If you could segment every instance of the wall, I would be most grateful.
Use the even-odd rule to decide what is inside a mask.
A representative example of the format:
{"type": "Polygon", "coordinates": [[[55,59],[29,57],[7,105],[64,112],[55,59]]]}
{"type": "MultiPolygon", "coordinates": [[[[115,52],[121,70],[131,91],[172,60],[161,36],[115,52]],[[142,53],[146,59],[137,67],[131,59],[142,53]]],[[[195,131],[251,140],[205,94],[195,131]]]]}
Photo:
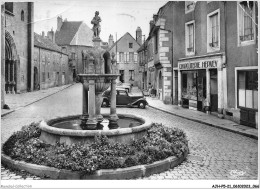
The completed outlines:
{"type": "Polygon", "coordinates": [[[64,84],[68,84],[72,82],[72,71],[69,69],[68,64],[68,55],[62,54],[57,52],[44,49],[38,47],[34,47],[34,67],[37,67],[38,71],[38,75],[40,83],[40,89],[46,89],[51,87],[60,86],[64,84]],[[62,75],[64,71],[65,73],[65,83],[62,83],[62,75]],[[44,82],[43,76],[44,78],[43,73],[45,74],[45,80],[44,82]],[[57,75],[57,72],[59,72],[59,75],[57,75]]]}
{"type": "Polygon", "coordinates": [[[14,40],[16,46],[17,52],[19,59],[19,63],[17,66],[17,92],[26,92],[27,90],[28,76],[28,60],[29,62],[28,55],[29,53],[28,44],[31,39],[28,38],[28,3],[24,2],[18,2],[13,4],[13,10],[14,16],[9,15],[5,14],[6,18],[6,30],[10,33],[14,40]],[[24,12],[24,21],[21,20],[21,13],[22,9],[24,12]]]}
{"type": "Polygon", "coordinates": [[[116,47],[117,49],[117,55],[116,60],[117,58],[117,69],[120,70],[124,70],[124,82],[133,84],[135,86],[139,86],[137,87],[141,88],[141,76],[140,78],[141,73],[139,73],[139,66],[138,61],[126,62],[119,62],[119,52],[122,52],[127,53],[132,52],[136,55],[133,56],[137,56],[137,51],[140,47],[140,46],[132,36],[128,33],[127,33],[120,39],[119,40],[117,44],[117,48],[115,45],[110,51],[109,49],[110,55],[112,52],[116,53],[116,47]],[[134,81],[129,81],[130,76],[129,71],[130,70],[134,70],[134,81]],[[129,43],[133,43],[133,48],[129,48],[129,43]]]}
{"type": "MultiPolygon", "coordinates": [[[[256,51],[258,47],[257,48],[257,43],[251,45],[245,46],[238,46],[238,42],[237,15],[237,3],[235,2],[228,2],[227,5],[227,39],[227,78],[228,84],[227,82],[228,94],[228,108],[235,108],[236,103],[235,100],[235,67],[256,66],[258,66],[258,56],[256,51]]],[[[256,23],[258,23],[258,20],[256,20],[256,23]]],[[[258,10],[255,11],[258,12],[258,10]]],[[[255,32],[258,33],[258,31],[255,32]]]]}
{"type": "Polygon", "coordinates": [[[83,73],[84,70],[83,69],[82,54],[82,52],[83,50],[87,50],[91,48],[90,46],[85,46],[73,45],[69,45],[71,46],[66,46],[68,52],[71,53],[75,53],[75,65],[76,73],[78,74],[83,73]]]}

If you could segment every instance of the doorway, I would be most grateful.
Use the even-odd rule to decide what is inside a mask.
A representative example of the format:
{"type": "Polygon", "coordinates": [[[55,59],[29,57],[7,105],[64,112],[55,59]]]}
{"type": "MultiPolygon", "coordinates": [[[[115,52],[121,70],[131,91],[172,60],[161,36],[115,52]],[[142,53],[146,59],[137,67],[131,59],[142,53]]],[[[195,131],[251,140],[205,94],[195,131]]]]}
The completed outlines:
{"type": "Polygon", "coordinates": [[[34,67],[34,90],[39,90],[40,89],[39,80],[38,70],[37,67],[34,67]]]}
{"type": "Polygon", "coordinates": [[[120,77],[119,79],[123,84],[124,82],[124,70],[120,70],[119,73],[120,73],[120,77]]]}
{"type": "Polygon", "coordinates": [[[211,88],[210,93],[210,103],[211,101],[210,106],[211,112],[217,112],[218,110],[218,88],[217,73],[217,69],[211,69],[210,72],[210,90],[211,88]]]}

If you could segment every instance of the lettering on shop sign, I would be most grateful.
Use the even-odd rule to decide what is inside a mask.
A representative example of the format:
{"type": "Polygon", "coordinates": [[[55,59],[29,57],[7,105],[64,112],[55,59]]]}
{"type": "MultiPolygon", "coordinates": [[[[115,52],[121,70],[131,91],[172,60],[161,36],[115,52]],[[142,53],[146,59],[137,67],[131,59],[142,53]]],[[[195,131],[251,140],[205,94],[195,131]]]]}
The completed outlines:
{"type": "Polygon", "coordinates": [[[178,67],[180,71],[181,70],[187,70],[200,69],[213,68],[217,68],[218,66],[218,60],[210,60],[206,61],[202,61],[194,62],[183,63],[179,63],[178,67]]]}

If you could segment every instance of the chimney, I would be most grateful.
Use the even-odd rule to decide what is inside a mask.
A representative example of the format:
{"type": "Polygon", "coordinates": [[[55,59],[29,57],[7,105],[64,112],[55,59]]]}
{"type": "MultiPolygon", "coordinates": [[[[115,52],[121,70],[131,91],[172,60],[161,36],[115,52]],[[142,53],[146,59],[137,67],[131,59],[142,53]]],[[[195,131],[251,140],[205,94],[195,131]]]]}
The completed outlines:
{"type": "Polygon", "coordinates": [[[151,30],[152,29],[154,25],[154,21],[152,19],[149,24],[150,24],[150,32],[151,30]]]}
{"type": "Polygon", "coordinates": [[[137,27],[136,32],[136,40],[139,45],[142,45],[142,31],[140,27],[137,27]]]}
{"type": "Polygon", "coordinates": [[[42,37],[45,37],[45,33],[46,32],[42,31],[42,37]]]}
{"type": "Polygon", "coordinates": [[[58,16],[57,19],[57,31],[60,31],[63,21],[61,16],[58,16]]]}
{"type": "Polygon", "coordinates": [[[113,37],[110,33],[109,40],[108,44],[110,48],[114,43],[113,37]]]}
{"type": "Polygon", "coordinates": [[[52,27],[51,31],[49,31],[47,32],[47,36],[54,44],[55,42],[55,35],[52,27]]]}

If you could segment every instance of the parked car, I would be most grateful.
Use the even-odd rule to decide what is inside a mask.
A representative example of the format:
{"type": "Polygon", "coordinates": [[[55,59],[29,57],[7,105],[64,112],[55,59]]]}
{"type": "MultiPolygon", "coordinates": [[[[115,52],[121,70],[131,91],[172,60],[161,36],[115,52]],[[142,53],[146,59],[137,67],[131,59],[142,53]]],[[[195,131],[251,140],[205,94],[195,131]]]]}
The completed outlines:
{"type": "Polygon", "coordinates": [[[121,81],[117,81],[116,86],[116,88],[121,89],[126,89],[129,93],[131,90],[131,84],[129,83],[122,83],[121,81]]]}
{"type": "MultiPolygon", "coordinates": [[[[126,89],[122,89],[116,88],[116,104],[122,106],[120,105],[125,105],[128,107],[132,107],[136,106],[140,108],[144,109],[148,103],[143,95],[137,95],[139,96],[133,95],[129,95],[128,91],[126,89]]],[[[102,94],[103,98],[102,106],[108,107],[110,104],[110,102],[111,90],[107,90],[102,94]]]]}

